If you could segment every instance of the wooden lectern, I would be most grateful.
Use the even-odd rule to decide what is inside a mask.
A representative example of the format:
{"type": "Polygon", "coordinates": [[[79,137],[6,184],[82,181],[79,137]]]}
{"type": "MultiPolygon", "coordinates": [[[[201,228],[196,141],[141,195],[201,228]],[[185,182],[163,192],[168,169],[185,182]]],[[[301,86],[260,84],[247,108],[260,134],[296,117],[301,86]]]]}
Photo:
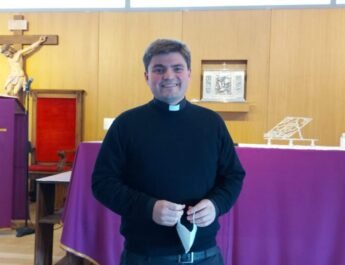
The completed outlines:
{"type": "Polygon", "coordinates": [[[28,124],[26,110],[16,98],[4,96],[0,96],[0,184],[0,227],[11,227],[11,219],[24,219],[26,212],[26,193],[28,145],[28,124]]]}

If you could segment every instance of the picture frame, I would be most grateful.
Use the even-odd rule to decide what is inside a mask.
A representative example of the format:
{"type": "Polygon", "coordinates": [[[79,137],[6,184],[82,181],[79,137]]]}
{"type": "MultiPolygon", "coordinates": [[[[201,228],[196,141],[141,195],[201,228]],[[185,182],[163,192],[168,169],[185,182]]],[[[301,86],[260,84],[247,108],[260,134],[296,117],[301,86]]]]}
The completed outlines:
{"type": "Polygon", "coordinates": [[[244,69],[225,69],[204,69],[203,73],[202,92],[202,96],[201,100],[204,101],[233,102],[245,102],[245,85],[246,75],[244,69]]]}

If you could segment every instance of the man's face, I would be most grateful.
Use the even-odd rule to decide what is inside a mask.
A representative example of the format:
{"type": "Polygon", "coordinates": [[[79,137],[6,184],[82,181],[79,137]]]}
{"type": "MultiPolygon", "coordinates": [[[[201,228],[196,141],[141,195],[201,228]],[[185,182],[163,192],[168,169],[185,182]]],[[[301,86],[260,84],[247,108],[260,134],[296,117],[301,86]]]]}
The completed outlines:
{"type": "Polygon", "coordinates": [[[169,104],[176,104],[184,98],[188,85],[190,78],[191,72],[188,68],[186,62],[181,54],[177,52],[172,53],[153,56],[152,60],[148,66],[148,69],[145,73],[145,77],[146,81],[150,88],[155,98],[169,104]]]}

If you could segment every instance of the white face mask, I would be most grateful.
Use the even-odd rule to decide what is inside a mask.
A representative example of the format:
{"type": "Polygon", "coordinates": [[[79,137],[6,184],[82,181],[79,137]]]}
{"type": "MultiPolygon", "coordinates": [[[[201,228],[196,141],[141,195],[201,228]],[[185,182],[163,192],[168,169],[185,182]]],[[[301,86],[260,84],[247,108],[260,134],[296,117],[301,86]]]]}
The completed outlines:
{"type": "Polygon", "coordinates": [[[194,218],[194,214],[193,217],[193,227],[192,231],[189,231],[178,219],[176,227],[178,235],[180,239],[185,250],[185,253],[188,253],[192,246],[194,242],[197,230],[197,226],[195,225],[194,218]]]}

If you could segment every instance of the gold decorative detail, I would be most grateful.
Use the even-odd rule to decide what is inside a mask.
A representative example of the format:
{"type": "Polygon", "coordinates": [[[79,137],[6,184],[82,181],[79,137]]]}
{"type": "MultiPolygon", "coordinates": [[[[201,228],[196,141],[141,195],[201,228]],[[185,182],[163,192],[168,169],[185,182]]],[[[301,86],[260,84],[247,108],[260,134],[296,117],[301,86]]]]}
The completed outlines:
{"type": "Polygon", "coordinates": [[[67,246],[61,243],[60,242],[60,247],[66,251],[73,254],[77,256],[85,259],[96,265],[99,265],[99,263],[87,255],[75,250],[74,249],[67,246]]]}

